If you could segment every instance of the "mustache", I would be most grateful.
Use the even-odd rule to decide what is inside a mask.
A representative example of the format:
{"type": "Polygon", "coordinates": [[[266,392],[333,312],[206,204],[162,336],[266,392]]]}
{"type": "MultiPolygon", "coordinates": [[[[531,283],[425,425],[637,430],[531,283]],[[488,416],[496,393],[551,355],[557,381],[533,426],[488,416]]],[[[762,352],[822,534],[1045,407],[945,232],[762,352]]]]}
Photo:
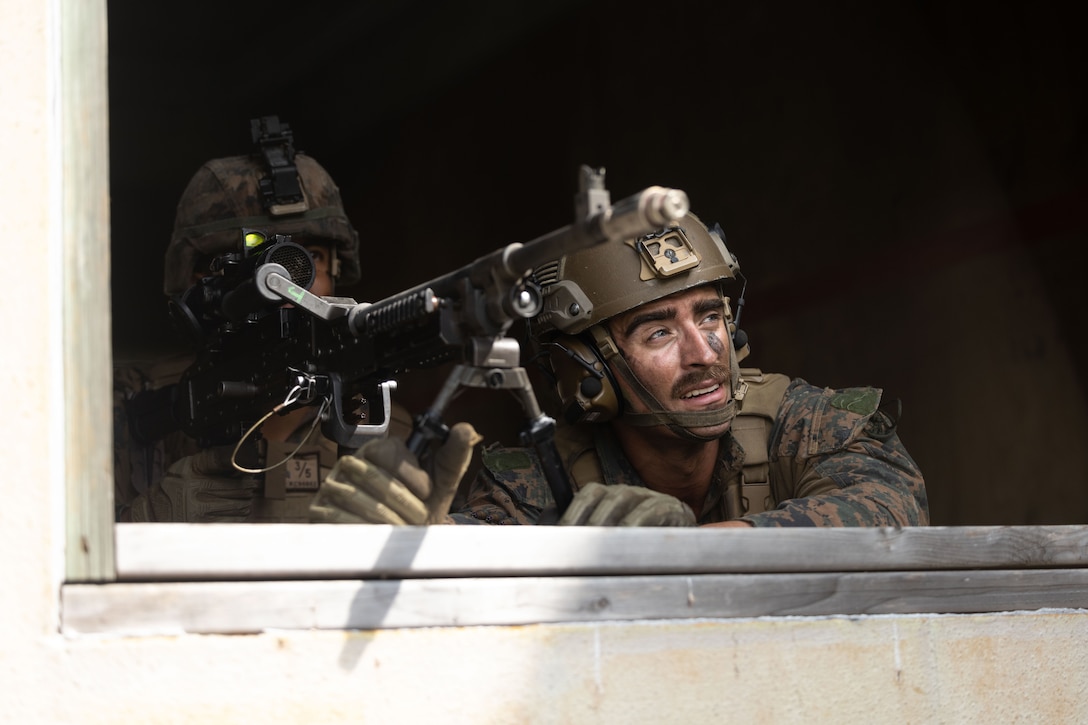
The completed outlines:
{"type": "Polygon", "coordinates": [[[727,382],[731,375],[729,367],[722,365],[716,364],[699,371],[691,371],[683,374],[674,384],[672,391],[672,397],[677,398],[692,388],[710,379],[718,383],[727,382]]]}

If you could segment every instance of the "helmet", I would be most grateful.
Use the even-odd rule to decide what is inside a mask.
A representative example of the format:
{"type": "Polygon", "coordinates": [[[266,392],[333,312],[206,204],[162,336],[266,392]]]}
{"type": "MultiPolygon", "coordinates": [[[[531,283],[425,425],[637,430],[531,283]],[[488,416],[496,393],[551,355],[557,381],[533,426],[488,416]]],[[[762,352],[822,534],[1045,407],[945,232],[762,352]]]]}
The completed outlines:
{"type": "MultiPolygon", "coordinates": [[[[735,336],[743,354],[732,353],[734,389],[739,381],[739,360],[748,350],[738,334],[730,303],[735,294],[738,311],[743,302],[743,280],[736,257],[727,248],[719,226],[711,230],[691,212],[676,224],[642,238],[592,245],[536,269],[534,275],[543,292],[543,309],[533,320],[533,336],[546,371],[558,393],[562,417],[569,423],[584,421],[602,422],[624,414],[633,425],[665,425],[691,438],[689,428],[715,424],[723,412],[670,414],[651,397],[623,360],[606,322],[616,315],[679,292],[708,284],[715,284],[726,303],[726,316],[731,338],[735,336]],[[637,415],[625,413],[623,399],[609,367],[620,373],[654,412],[637,415]]],[[[731,404],[728,419],[735,415],[735,406],[731,404]]]]}
{"type": "Polygon", "coordinates": [[[266,203],[269,168],[260,155],[229,157],[208,161],[195,173],[178,203],[173,233],[165,258],[164,292],[169,296],[180,295],[192,285],[192,275],[203,258],[239,250],[244,228],[257,229],[268,234],[295,235],[334,242],[339,269],[338,283],[348,284],[358,281],[360,274],[358,235],[344,211],[338,187],[325,169],[311,157],[298,152],[293,158],[301,200],[291,204],[266,203]]]}

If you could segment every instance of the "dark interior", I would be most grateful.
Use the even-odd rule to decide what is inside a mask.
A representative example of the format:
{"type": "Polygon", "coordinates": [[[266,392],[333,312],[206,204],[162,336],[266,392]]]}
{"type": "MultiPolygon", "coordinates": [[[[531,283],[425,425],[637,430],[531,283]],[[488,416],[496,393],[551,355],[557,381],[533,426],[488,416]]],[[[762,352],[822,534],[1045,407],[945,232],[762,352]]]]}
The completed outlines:
{"type": "MultiPolygon", "coordinates": [[[[443,274],[511,241],[527,241],[571,222],[579,164],[605,167],[613,201],[653,184],[683,188],[699,216],[721,224],[749,282],[742,324],[754,344],[750,364],[828,386],[875,385],[904,402],[900,433],[928,479],[933,524],[1077,524],[1088,521],[1088,402],[1085,286],[1081,279],[1088,222],[1088,160],[1083,25],[1073,3],[884,2],[880,3],[655,3],[607,0],[360,3],[358,2],[109,3],[113,337],[118,359],[158,354],[175,344],[161,289],[162,261],[178,198],[192,173],[207,159],[250,152],[249,118],[276,113],[293,127],[297,147],[318,159],[338,182],[349,214],[363,239],[363,281],[341,293],[370,302],[443,274]]],[[[505,402],[477,422],[486,435],[504,439],[517,412],[505,402]]],[[[434,381],[404,385],[407,401],[426,400],[434,381]]]]}

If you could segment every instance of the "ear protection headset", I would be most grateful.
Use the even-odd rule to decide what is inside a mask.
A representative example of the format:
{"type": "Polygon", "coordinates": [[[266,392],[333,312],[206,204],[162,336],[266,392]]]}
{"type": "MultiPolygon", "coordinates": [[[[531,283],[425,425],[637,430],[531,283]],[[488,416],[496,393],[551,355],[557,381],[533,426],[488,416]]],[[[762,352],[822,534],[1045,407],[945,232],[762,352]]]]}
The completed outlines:
{"type": "Polygon", "coordinates": [[[542,366],[554,383],[562,405],[561,415],[565,421],[572,424],[583,421],[602,422],[615,418],[621,411],[623,404],[618,387],[610,369],[595,345],[585,340],[583,336],[562,335],[544,345],[547,358],[542,366]]]}

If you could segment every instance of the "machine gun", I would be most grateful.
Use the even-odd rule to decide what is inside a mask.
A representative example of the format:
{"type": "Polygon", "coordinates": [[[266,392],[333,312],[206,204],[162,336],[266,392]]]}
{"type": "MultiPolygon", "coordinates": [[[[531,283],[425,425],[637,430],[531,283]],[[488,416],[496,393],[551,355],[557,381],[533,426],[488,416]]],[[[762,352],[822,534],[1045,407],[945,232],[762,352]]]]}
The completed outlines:
{"type": "Polygon", "coordinates": [[[528,421],[521,435],[523,444],[535,447],[561,514],[573,495],[553,441],[555,421],[542,412],[520,358],[520,345],[506,335],[515,320],[532,318],[542,307],[542,293],[531,278],[533,270],[574,250],[594,244],[640,237],[683,217],[689,208],[683,191],[653,186],[612,205],[602,171],[582,166],[574,223],[526,243],[511,243],[455,271],[370,305],[339,297],[319,297],[306,290],[314,274],[306,266],[308,252],[284,237],[266,238],[257,231],[246,231],[244,251],[218,259],[213,274],[189,291],[173,314],[202,341],[199,357],[175,385],[135,398],[129,412],[135,437],[149,441],[178,428],[205,445],[242,444],[267,417],[309,405],[318,405],[322,433],[348,450],[388,431],[392,391],[398,374],[457,361],[429,410],[417,417],[407,447],[419,455],[431,440],[443,440],[449,430],[441,420],[446,407],[462,386],[510,391],[517,396],[528,421]],[[369,401],[380,398],[381,416],[373,417],[369,401]]]}

